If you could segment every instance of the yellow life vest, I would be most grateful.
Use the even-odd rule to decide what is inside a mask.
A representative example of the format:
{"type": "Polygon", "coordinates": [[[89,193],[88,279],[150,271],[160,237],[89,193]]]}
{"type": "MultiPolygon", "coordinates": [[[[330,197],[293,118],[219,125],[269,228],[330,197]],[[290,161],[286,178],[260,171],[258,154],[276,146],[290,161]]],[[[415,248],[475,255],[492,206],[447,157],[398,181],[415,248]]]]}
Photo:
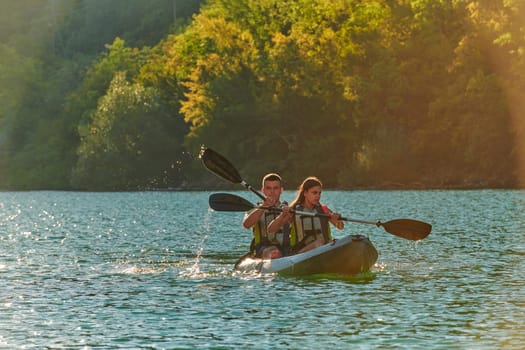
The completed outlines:
{"type": "Polygon", "coordinates": [[[267,232],[267,228],[270,223],[278,216],[280,212],[275,210],[265,210],[254,227],[253,228],[253,237],[255,245],[266,244],[272,244],[281,245],[283,242],[283,236],[282,229],[276,233],[270,234],[267,232]]]}
{"type": "MultiPolygon", "coordinates": [[[[290,230],[290,245],[294,251],[298,251],[311,242],[312,242],[318,238],[322,237],[325,243],[329,242],[332,238],[331,230],[329,222],[329,218],[320,216],[300,215],[294,215],[290,230]]],[[[326,214],[325,209],[319,205],[314,208],[313,213],[326,214]]],[[[296,205],[293,210],[302,211],[309,211],[309,210],[300,205],[296,205]]]]}

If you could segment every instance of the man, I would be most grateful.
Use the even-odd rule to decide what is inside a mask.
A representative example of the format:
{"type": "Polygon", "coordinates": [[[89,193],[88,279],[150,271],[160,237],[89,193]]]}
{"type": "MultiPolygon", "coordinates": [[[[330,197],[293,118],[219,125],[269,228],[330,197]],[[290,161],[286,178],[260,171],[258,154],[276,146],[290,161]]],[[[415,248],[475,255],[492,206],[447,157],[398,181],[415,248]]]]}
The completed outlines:
{"type": "MultiPolygon", "coordinates": [[[[243,220],[243,226],[248,229],[252,227],[253,233],[253,237],[251,249],[255,256],[267,259],[277,258],[288,254],[289,246],[289,225],[285,225],[277,232],[269,234],[267,230],[268,224],[279,215],[280,211],[278,210],[255,208],[247,212],[243,220]]],[[[280,196],[283,191],[281,177],[275,173],[269,173],[263,177],[261,190],[266,197],[263,203],[257,203],[262,206],[276,207],[278,208],[287,203],[281,203],[280,196]]]]}

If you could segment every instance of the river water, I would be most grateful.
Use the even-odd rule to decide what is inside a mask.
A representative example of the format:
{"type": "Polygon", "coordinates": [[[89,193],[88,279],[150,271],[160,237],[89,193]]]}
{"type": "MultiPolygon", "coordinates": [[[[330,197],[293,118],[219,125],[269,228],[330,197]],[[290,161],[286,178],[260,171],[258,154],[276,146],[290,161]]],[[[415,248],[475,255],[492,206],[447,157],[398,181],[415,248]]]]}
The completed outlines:
{"type": "MultiPolygon", "coordinates": [[[[369,274],[351,278],[321,276],[304,278],[237,274],[232,272],[233,263],[247,250],[252,234],[241,227],[242,213],[214,212],[208,208],[208,192],[146,192],[124,193],[48,192],[0,192],[0,348],[12,349],[31,348],[266,349],[397,349],[524,349],[525,338],[525,191],[503,190],[477,190],[469,191],[323,191],[323,202],[347,217],[372,221],[411,218],[431,223],[434,231],[425,239],[416,243],[396,237],[372,225],[348,223],[343,231],[334,231],[335,238],[354,233],[367,234],[379,252],[378,262],[369,274]]],[[[254,202],[258,198],[245,190],[235,193],[254,202]]],[[[287,192],[282,197],[290,201],[295,193],[287,192]]]]}

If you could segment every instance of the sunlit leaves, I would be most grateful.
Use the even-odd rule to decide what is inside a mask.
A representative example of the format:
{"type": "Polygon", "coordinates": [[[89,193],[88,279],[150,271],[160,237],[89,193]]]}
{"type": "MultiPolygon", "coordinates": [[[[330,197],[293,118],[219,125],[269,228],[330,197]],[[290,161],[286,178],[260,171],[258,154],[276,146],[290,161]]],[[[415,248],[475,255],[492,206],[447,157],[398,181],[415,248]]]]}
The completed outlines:
{"type": "MultiPolygon", "coordinates": [[[[113,34],[104,49],[93,33],[100,33],[103,26],[69,34],[67,25],[55,38],[56,48],[75,54],[98,45],[102,51],[90,65],[79,87],[73,78],[81,70],[82,63],[48,58],[47,63],[60,67],[50,79],[39,77],[43,65],[24,54],[35,50],[19,41],[19,48],[1,47],[0,81],[6,85],[0,95],[2,118],[25,109],[24,117],[10,124],[11,147],[27,151],[19,156],[20,162],[31,162],[29,139],[38,141],[51,125],[70,134],[54,145],[73,151],[77,146],[76,129],[81,130],[82,138],[73,183],[84,188],[136,188],[159,180],[157,176],[179,160],[157,156],[163,152],[154,145],[175,149],[181,155],[183,147],[193,153],[204,143],[218,149],[242,167],[243,174],[256,178],[268,171],[280,171],[290,183],[299,182],[305,175],[319,175],[327,186],[430,183],[438,186],[490,178],[504,178],[501,183],[512,184],[512,163],[521,149],[525,174],[525,142],[513,147],[512,139],[525,139],[525,59],[525,3],[520,0],[369,0],[210,0],[185,28],[179,26],[153,48],[134,48],[113,34]],[[60,80],[72,80],[49,93],[41,93],[60,80]],[[55,101],[50,111],[35,107],[51,99],[55,101]],[[53,115],[56,110],[61,120],[50,122],[40,115],[53,115]],[[64,110],[58,91],[68,92],[64,110]],[[105,168],[118,175],[106,177],[105,168]],[[511,161],[501,164],[502,157],[511,161]]],[[[87,22],[117,11],[104,11],[103,1],[86,4],[76,16],[60,18],[72,25],[85,16],[87,22]]],[[[121,2],[135,19],[142,8],[165,6],[163,2],[121,2]]],[[[146,19],[155,17],[150,12],[145,17],[145,35],[157,26],[146,19]]],[[[141,29],[125,26],[124,37],[141,29]]],[[[136,43],[152,39],[133,36],[136,43]]],[[[49,151],[56,159],[65,153],[49,151]]],[[[80,54],[80,61],[91,58],[80,54]]]]}
{"type": "MultiPolygon", "coordinates": [[[[359,100],[360,78],[358,73],[367,53],[368,41],[379,37],[379,30],[389,18],[389,11],[379,2],[360,3],[349,1],[213,1],[195,20],[186,33],[172,41],[172,47],[168,52],[176,58],[171,61],[186,91],[181,112],[193,126],[187,140],[196,145],[215,140],[207,130],[224,130],[230,139],[247,146],[245,157],[262,147],[271,148],[280,144],[283,160],[303,164],[299,158],[304,154],[314,154],[323,149],[332,149],[342,146],[346,138],[351,137],[358,115],[353,113],[353,104],[359,100]],[[302,145],[302,139],[323,130],[334,133],[323,138],[322,145],[302,145]],[[242,125],[258,128],[257,139],[253,139],[253,132],[248,132],[242,125]],[[276,123],[276,131],[262,125],[263,120],[276,123]],[[197,49],[188,52],[189,47],[197,49]]],[[[326,170],[335,170],[336,164],[326,164],[326,170]]]]}
{"type": "Polygon", "coordinates": [[[217,82],[238,74],[250,64],[252,53],[255,49],[250,33],[239,28],[235,23],[227,22],[222,18],[211,18],[204,15],[200,15],[195,18],[192,30],[198,31],[198,35],[192,39],[200,43],[200,46],[205,48],[196,59],[190,58],[190,62],[195,62],[186,78],[182,83],[187,89],[186,100],[182,102],[181,113],[185,114],[185,120],[192,125],[190,136],[199,128],[208,125],[215,111],[219,92],[212,88],[217,82]]]}

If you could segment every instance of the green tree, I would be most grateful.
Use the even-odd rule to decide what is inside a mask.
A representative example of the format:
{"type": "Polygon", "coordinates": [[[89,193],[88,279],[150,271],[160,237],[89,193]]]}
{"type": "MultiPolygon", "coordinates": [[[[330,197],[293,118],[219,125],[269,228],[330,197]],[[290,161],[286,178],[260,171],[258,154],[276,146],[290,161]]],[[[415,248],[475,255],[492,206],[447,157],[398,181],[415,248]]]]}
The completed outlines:
{"type": "Polygon", "coordinates": [[[286,172],[295,180],[309,172],[325,175],[330,186],[337,182],[332,175],[339,168],[340,158],[324,157],[328,154],[344,149],[351,156],[359,133],[351,131],[358,125],[358,114],[353,112],[358,97],[356,93],[359,83],[359,64],[363,62],[365,42],[374,38],[383,21],[384,14],[379,3],[353,5],[346,1],[302,1],[298,2],[256,1],[232,2],[214,1],[199,14],[186,32],[172,40],[168,54],[173,54],[172,71],[178,73],[186,92],[181,111],[192,127],[186,144],[194,150],[202,143],[218,144],[225,153],[232,154],[237,164],[245,164],[247,173],[255,176],[265,169],[271,168],[286,172]],[[321,163],[310,160],[322,158],[326,161],[321,163]],[[221,142],[226,137],[229,143],[221,142]]]}
{"type": "Polygon", "coordinates": [[[0,116],[0,188],[34,189],[38,188],[61,189],[70,188],[70,172],[76,161],[76,149],[79,143],[78,128],[86,125],[96,109],[98,99],[105,94],[115,71],[125,70],[131,77],[137,75],[149,49],[133,49],[125,47],[124,40],[114,39],[119,35],[138,47],[155,44],[170,31],[180,30],[187,20],[200,7],[200,1],[177,2],[175,15],[174,0],[132,1],[79,1],[59,0],[45,1],[24,0],[15,2],[2,2],[0,6],[1,28],[0,38],[5,54],[1,59],[9,64],[0,68],[4,83],[0,88],[0,99],[4,102],[0,116]]]}
{"type": "Polygon", "coordinates": [[[176,134],[181,132],[177,130],[176,120],[164,111],[158,100],[158,92],[152,88],[145,88],[138,84],[131,84],[126,81],[125,74],[121,72],[116,74],[110,85],[108,92],[100,101],[91,123],[81,130],[82,141],[78,151],[78,161],[73,173],[72,182],[74,188],[105,190],[155,188],[176,184],[180,163],[177,155],[181,153],[181,140],[177,139],[176,134]]]}
{"type": "Polygon", "coordinates": [[[41,80],[38,64],[35,60],[20,54],[13,48],[0,43],[0,121],[15,114],[17,109],[21,106],[27,91],[33,88],[37,81],[41,80]]]}
{"type": "Polygon", "coordinates": [[[140,0],[79,0],[75,2],[75,6],[68,14],[56,35],[57,49],[63,57],[75,58],[81,55],[93,56],[101,51],[117,37],[121,37],[133,47],[155,46],[168,32],[185,25],[185,21],[198,11],[202,0],[150,0],[146,1],[140,0]]]}
{"type": "Polygon", "coordinates": [[[346,0],[210,0],[185,28],[183,18],[174,24],[168,19],[186,10],[171,0],[137,1],[53,1],[42,3],[26,0],[27,9],[17,3],[2,33],[0,79],[7,85],[0,87],[0,161],[3,183],[22,188],[59,186],[68,182],[70,168],[76,164],[72,183],[83,188],[139,188],[143,186],[177,186],[190,177],[193,183],[206,183],[200,163],[187,158],[205,144],[227,155],[253,183],[268,171],[280,171],[293,186],[308,175],[319,175],[328,187],[381,186],[510,186],[525,177],[524,69],[524,3],[520,0],[477,1],[389,0],[360,1],[346,0]],[[136,154],[157,154],[153,139],[175,153],[150,164],[136,154]],[[155,174],[139,172],[139,164],[155,170],[155,174]],[[106,165],[121,178],[103,175],[106,165]],[[174,173],[164,172],[174,163],[174,173]],[[150,130],[144,136],[139,129],[150,130]]]}
{"type": "MultiPolygon", "coordinates": [[[[502,78],[509,77],[501,68],[494,65],[494,59],[506,57],[504,53],[495,43],[498,35],[486,26],[501,22],[500,11],[506,11],[501,3],[491,2],[487,8],[476,2],[460,2],[454,17],[447,12],[439,23],[449,23],[444,31],[443,44],[436,46],[435,51],[447,52],[440,69],[444,78],[434,80],[432,97],[425,103],[428,110],[413,138],[414,153],[418,158],[424,177],[436,179],[436,186],[507,186],[512,183],[512,136],[510,132],[509,111],[502,86],[502,78]],[[510,162],[500,162],[507,158],[510,162]]],[[[511,61],[507,61],[504,66],[512,67],[511,61]]]]}
{"type": "Polygon", "coordinates": [[[96,108],[98,100],[105,94],[115,73],[121,71],[126,73],[127,78],[132,79],[137,76],[140,70],[141,66],[145,64],[148,56],[148,49],[140,50],[126,46],[125,41],[117,37],[112,44],[107,47],[108,51],[103,53],[89,68],[80,86],[68,95],[65,110],[75,124],[82,124],[90,122],[90,117],[96,108]]]}

